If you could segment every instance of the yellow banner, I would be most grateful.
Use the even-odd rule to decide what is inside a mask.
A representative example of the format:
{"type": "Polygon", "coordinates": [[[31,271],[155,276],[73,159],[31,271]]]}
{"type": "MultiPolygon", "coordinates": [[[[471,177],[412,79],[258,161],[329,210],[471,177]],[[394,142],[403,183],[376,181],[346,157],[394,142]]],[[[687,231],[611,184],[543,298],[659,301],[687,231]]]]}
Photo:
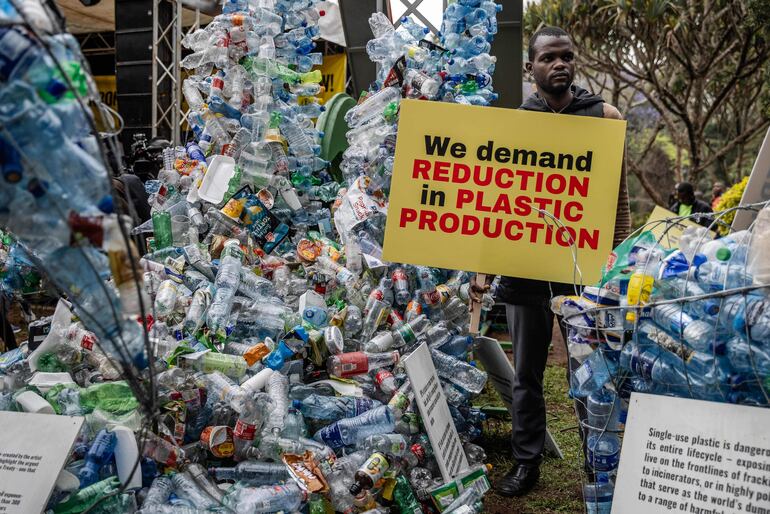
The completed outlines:
{"type": "MultiPolygon", "coordinates": [[[[702,226],[689,219],[683,219],[674,221],[672,218],[677,218],[678,215],[665,208],[656,205],[649,217],[645,226],[656,238],[661,245],[670,249],[679,249],[679,239],[686,228],[691,227],[700,227],[702,226]]],[[[717,237],[714,232],[710,230],[710,237],[717,237]]]]}
{"type": "Polygon", "coordinates": [[[100,94],[102,102],[117,111],[117,97],[116,76],[111,75],[109,76],[95,76],[93,77],[100,94]]]}
{"type": "Polygon", "coordinates": [[[322,76],[321,85],[325,87],[325,92],[320,95],[321,103],[324,103],[337,93],[344,93],[347,78],[346,71],[346,54],[337,54],[324,56],[322,65],[317,68],[321,70],[322,76]]]}
{"type": "Polygon", "coordinates": [[[584,284],[596,282],[612,245],[626,125],[624,121],[412,100],[402,101],[383,257],[389,261],[569,283],[579,279],[574,272],[572,241],[584,284]],[[539,213],[539,209],[548,212],[560,222],[539,213]]]}

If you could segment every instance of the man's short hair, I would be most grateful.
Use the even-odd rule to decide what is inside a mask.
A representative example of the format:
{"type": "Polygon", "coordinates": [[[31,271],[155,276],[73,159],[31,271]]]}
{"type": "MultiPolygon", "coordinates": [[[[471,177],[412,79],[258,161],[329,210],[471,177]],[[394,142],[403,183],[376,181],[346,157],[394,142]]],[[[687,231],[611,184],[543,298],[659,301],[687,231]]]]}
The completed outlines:
{"type": "Polygon", "coordinates": [[[534,46],[538,38],[542,36],[565,37],[570,38],[569,34],[560,27],[551,26],[547,26],[538,30],[530,37],[528,47],[528,57],[531,62],[534,58],[535,54],[534,46]]]}
{"type": "Polygon", "coordinates": [[[692,184],[688,182],[683,182],[678,184],[677,184],[676,188],[677,192],[681,194],[694,195],[694,188],[692,184]]]}

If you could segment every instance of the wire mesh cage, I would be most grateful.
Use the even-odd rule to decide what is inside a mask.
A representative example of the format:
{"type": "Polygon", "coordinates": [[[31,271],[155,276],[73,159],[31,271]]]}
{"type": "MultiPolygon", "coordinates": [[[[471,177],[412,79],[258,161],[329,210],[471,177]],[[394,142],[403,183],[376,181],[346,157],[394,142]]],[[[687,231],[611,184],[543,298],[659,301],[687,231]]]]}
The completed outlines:
{"type": "Polygon", "coordinates": [[[578,418],[585,457],[584,497],[587,513],[610,513],[630,393],[637,392],[764,407],[770,405],[770,259],[770,202],[742,206],[711,215],[698,214],[655,221],[640,227],[611,253],[598,285],[584,288],[579,296],[562,296],[552,299],[552,308],[563,326],[570,359],[570,391],[578,418]],[[734,231],[721,220],[738,209],[756,212],[756,219],[747,230],[734,231]],[[717,237],[714,229],[720,225],[729,229],[724,237],[717,237]]]}

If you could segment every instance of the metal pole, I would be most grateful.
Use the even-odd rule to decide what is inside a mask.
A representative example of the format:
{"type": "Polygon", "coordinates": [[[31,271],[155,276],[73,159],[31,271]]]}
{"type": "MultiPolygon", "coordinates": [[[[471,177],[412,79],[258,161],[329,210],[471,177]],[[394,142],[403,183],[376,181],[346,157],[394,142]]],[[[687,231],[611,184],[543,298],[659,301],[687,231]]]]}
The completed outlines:
{"type": "Polygon", "coordinates": [[[172,37],[173,53],[172,52],[171,66],[173,77],[172,91],[173,91],[170,108],[169,119],[172,136],[171,143],[177,146],[180,142],[181,95],[181,69],[180,65],[181,57],[181,40],[183,36],[182,3],[178,1],[174,1],[175,19],[175,24],[176,30],[173,31],[172,37]]]}
{"type": "Polygon", "coordinates": [[[152,98],[151,136],[152,137],[157,137],[158,111],[157,106],[158,104],[158,92],[157,88],[158,72],[156,63],[158,58],[158,40],[159,18],[159,2],[162,0],[153,0],[152,17],[153,21],[152,38],[152,98]]]}
{"type": "Polygon", "coordinates": [[[522,0],[496,0],[504,7],[498,15],[498,31],[493,42],[491,54],[496,56],[497,60],[495,67],[494,81],[495,89],[500,96],[495,105],[499,107],[517,108],[522,103],[523,53],[523,42],[522,27],[523,9],[522,0]]]}

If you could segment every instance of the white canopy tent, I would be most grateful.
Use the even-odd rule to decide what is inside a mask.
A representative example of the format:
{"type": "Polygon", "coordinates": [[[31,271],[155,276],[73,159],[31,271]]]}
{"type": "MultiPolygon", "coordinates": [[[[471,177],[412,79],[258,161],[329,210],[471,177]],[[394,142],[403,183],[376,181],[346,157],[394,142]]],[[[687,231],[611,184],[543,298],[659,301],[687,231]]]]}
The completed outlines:
{"type": "MultiPolygon", "coordinates": [[[[94,6],[86,7],[78,0],[55,0],[67,21],[67,27],[70,32],[77,34],[96,32],[107,32],[115,30],[115,0],[103,0],[94,6]]],[[[322,39],[344,46],[345,43],[337,0],[321,2],[321,8],[326,12],[319,22],[322,39]]],[[[195,12],[188,9],[182,9],[183,26],[192,26],[195,20],[195,12]]],[[[202,23],[207,23],[212,18],[202,15],[202,23]]]]}

